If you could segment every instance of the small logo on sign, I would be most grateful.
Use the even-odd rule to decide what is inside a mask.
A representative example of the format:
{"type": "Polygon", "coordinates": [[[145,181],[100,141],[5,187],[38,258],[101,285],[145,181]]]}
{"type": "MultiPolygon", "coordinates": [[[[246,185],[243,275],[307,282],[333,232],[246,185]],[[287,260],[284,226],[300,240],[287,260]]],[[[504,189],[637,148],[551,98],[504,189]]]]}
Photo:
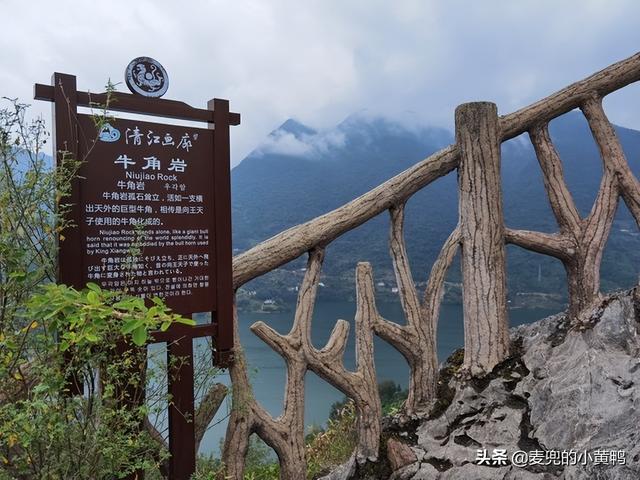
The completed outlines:
{"type": "Polygon", "coordinates": [[[148,97],[160,97],[166,93],[169,84],[167,72],[161,64],[153,58],[147,57],[138,57],[131,61],[127,67],[125,73],[126,84],[132,93],[148,97]]]}
{"type": "Polygon", "coordinates": [[[105,142],[115,142],[119,140],[121,135],[119,130],[115,128],[108,123],[106,123],[102,128],[99,134],[99,140],[105,142]]]}

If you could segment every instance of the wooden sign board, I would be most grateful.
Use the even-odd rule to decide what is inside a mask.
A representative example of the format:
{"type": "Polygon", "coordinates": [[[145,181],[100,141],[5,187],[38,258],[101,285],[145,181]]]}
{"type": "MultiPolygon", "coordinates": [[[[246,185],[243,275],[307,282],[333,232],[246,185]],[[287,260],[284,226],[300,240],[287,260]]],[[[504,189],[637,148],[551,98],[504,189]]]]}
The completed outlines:
{"type": "MultiPolygon", "coordinates": [[[[176,325],[163,332],[152,332],[151,337],[155,342],[167,342],[168,365],[178,364],[168,376],[168,389],[172,399],[168,413],[170,458],[168,475],[171,480],[188,480],[195,471],[193,338],[213,337],[215,365],[228,368],[233,358],[233,299],[230,188],[229,127],[240,123],[240,114],[229,112],[229,101],[212,99],[205,109],[194,108],[182,102],[158,98],[154,75],[149,79],[145,73],[153,72],[153,60],[143,56],[133,62],[132,79],[138,81],[140,89],[149,82],[153,95],[129,94],[116,92],[96,94],[77,91],[75,76],[55,73],[51,85],[35,84],[35,99],[53,101],[56,158],[59,166],[68,157],[83,161],[78,177],[73,181],[70,194],[62,201],[72,206],[66,215],[73,226],[63,231],[59,249],[59,282],[81,289],[89,282],[145,298],[160,297],[176,312],[186,316],[201,312],[211,312],[211,323],[192,326],[176,325]],[[92,116],[77,112],[79,108],[108,104],[109,110],[203,122],[207,128],[199,128],[118,118],[97,126],[92,116]],[[182,362],[172,362],[171,358],[182,358],[182,362]]],[[[167,73],[162,69],[162,79],[166,91],[167,73]]]]}
{"type": "Polygon", "coordinates": [[[212,130],[119,119],[110,121],[98,132],[92,117],[78,114],[80,157],[85,160],[79,172],[80,206],[82,222],[77,229],[81,244],[80,252],[73,252],[76,260],[70,264],[61,262],[61,268],[81,268],[83,283],[94,282],[107,289],[127,290],[130,294],[147,298],[154,296],[162,298],[173,311],[186,315],[198,312],[212,312],[216,310],[216,250],[215,246],[216,222],[214,203],[215,180],[213,165],[214,140],[212,130]],[[131,253],[134,246],[140,247],[140,254],[132,258],[131,253]]]}

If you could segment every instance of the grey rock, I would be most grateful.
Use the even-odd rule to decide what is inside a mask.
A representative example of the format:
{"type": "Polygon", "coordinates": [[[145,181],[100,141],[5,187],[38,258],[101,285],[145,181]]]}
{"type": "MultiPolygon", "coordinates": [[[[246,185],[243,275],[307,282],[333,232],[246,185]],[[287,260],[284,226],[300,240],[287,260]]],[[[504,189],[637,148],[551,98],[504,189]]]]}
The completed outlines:
{"type": "Polygon", "coordinates": [[[536,473],[530,472],[521,468],[511,467],[504,477],[504,480],[556,480],[558,477],[552,474],[544,473],[536,473]]]}
{"type": "Polygon", "coordinates": [[[449,385],[455,392],[450,405],[435,419],[424,414],[418,421],[412,448],[418,461],[396,472],[393,478],[419,480],[577,480],[640,479],[640,328],[630,292],[606,297],[600,307],[594,310],[588,323],[580,326],[570,325],[565,314],[558,314],[528,325],[520,326],[511,330],[512,340],[521,343],[520,357],[511,359],[499,366],[485,379],[467,381],[462,378],[453,378],[449,385]],[[567,452],[577,455],[591,455],[590,461],[573,465],[544,465],[546,451],[567,452]],[[479,452],[490,456],[497,449],[506,450],[507,463],[491,467],[478,464],[479,452]],[[531,458],[539,458],[542,464],[519,467],[511,464],[511,455],[517,451],[527,452],[531,458]],[[594,461],[603,452],[624,452],[624,461],[594,461]]]}
{"type": "MultiPolygon", "coordinates": [[[[549,375],[544,379],[525,378],[519,386],[521,391],[529,394],[530,420],[533,427],[532,433],[544,447],[551,449],[591,449],[617,446],[627,449],[637,444],[640,439],[640,397],[633,385],[640,383],[640,370],[632,371],[638,355],[640,344],[630,297],[620,297],[612,300],[604,309],[599,320],[592,329],[568,332],[564,342],[552,348],[547,342],[532,343],[524,356],[525,363],[530,370],[544,366],[549,375]]],[[[631,448],[632,452],[637,453],[637,448],[631,448]]]]}
{"type": "Polygon", "coordinates": [[[355,454],[352,454],[348,461],[343,464],[339,466],[327,475],[320,478],[319,480],[347,480],[353,477],[356,469],[356,459],[355,454]]]}
{"type": "Polygon", "coordinates": [[[506,373],[505,377],[520,379],[512,392],[507,391],[500,378],[493,379],[483,391],[476,392],[468,386],[459,388],[452,403],[441,418],[423,422],[418,429],[418,446],[425,450],[425,459],[432,457],[449,460],[453,467],[441,473],[438,479],[457,478],[528,479],[553,478],[576,479],[640,478],[640,396],[636,387],[640,382],[640,338],[630,295],[618,295],[605,300],[601,309],[594,313],[592,328],[570,329],[563,314],[553,316],[530,325],[521,326],[512,331],[512,339],[522,338],[522,361],[530,374],[506,373]],[[511,453],[517,450],[573,450],[585,452],[625,450],[626,464],[596,465],[592,462],[585,465],[529,470],[510,466],[505,474],[502,469],[479,467],[474,461],[477,448],[489,451],[500,447],[511,453]],[[477,441],[465,448],[458,445],[461,439],[477,441]]]}
{"type": "Polygon", "coordinates": [[[411,477],[411,480],[436,480],[439,478],[440,472],[432,465],[428,463],[421,463],[419,469],[413,477],[411,477]]]}
{"type": "Polygon", "coordinates": [[[443,472],[438,478],[438,480],[486,480],[503,479],[511,467],[492,468],[494,467],[479,466],[472,464],[465,464],[463,466],[443,472]]]}
{"type": "Polygon", "coordinates": [[[412,450],[416,456],[416,457],[418,461],[422,461],[425,455],[425,451],[418,447],[411,447],[412,450]]]}
{"type": "Polygon", "coordinates": [[[419,462],[415,462],[404,467],[392,473],[389,480],[408,480],[414,478],[414,476],[418,471],[420,467],[419,462]]]}
{"type": "Polygon", "coordinates": [[[394,472],[410,464],[417,462],[418,458],[410,446],[403,441],[398,440],[394,438],[390,438],[387,442],[387,457],[391,465],[391,467],[394,472]]]}

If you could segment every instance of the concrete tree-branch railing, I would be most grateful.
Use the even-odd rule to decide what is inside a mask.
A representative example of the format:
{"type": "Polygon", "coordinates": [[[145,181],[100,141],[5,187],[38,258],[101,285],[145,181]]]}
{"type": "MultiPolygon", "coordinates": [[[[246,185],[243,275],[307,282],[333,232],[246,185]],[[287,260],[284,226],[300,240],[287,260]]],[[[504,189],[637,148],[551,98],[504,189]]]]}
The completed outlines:
{"type": "Polygon", "coordinates": [[[349,331],[349,323],[340,319],[335,326],[325,347],[318,351],[311,345],[311,323],[307,324],[307,340],[305,345],[308,350],[309,368],[318,375],[353,399],[356,408],[358,441],[356,452],[357,461],[361,463],[367,460],[376,460],[378,456],[379,438],[381,431],[381,405],[378,393],[373,350],[373,322],[377,315],[375,303],[371,268],[368,263],[359,263],[356,268],[356,304],[355,325],[356,355],[356,372],[350,372],[343,366],[343,358],[349,331]]]}
{"type": "Polygon", "coordinates": [[[373,297],[373,285],[370,266],[364,263],[358,265],[356,275],[357,280],[356,347],[357,364],[354,372],[346,370],[342,362],[349,331],[349,323],[341,319],[336,324],[325,347],[319,350],[314,347],[311,338],[311,324],[324,253],[323,249],[315,249],[310,253],[306,271],[299,293],[292,330],[284,336],[262,322],[257,322],[250,327],[252,331],[283,357],[287,365],[287,377],[284,410],[282,415],[275,419],[262,408],[255,399],[246,394],[251,390],[245,371],[241,371],[234,380],[234,391],[242,400],[242,405],[232,411],[229,425],[241,425],[240,429],[229,429],[223,457],[226,468],[225,475],[241,479],[249,435],[256,433],[275,451],[279,458],[282,478],[297,479],[306,478],[306,463],[304,455],[304,377],[308,368],[353,399],[356,407],[358,439],[356,456],[360,462],[377,459],[381,422],[381,405],[378,393],[373,354],[372,323],[378,316],[373,297]]]}
{"type": "Polygon", "coordinates": [[[529,132],[543,175],[543,179],[553,213],[561,231],[555,234],[544,234],[539,232],[507,231],[506,241],[557,258],[562,261],[566,271],[569,291],[569,312],[573,318],[579,319],[600,299],[600,267],[603,251],[610,232],[618,202],[618,197],[622,197],[640,227],[640,185],[630,169],[613,127],[605,115],[600,97],[592,96],[586,98],[581,106],[600,151],[604,167],[601,185],[590,213],[585,219],[581,218],[564,179],[561,160],[549,136],[547,123],[537,124],[529,132]]]}
{"type": "Polygon", "coordinates": [[[409,393],[405,406],[406,413],[412,414],[422,407],[430,405],[435,397],[438,366],[436,344],[436,330],[439,313],[442,290],[446,273],[457,251],[461,233],[457,227],[446,241],[432,268],[422,302],[419,299],[411,271],[404,241],[404,205],[390,209],[391,220],[390,247],[401,304],[406,320],[406,325],[401,325],[384,319],[377,315],[373,325],[376,334],[392,345],[403,355],[410,367],[409,393]]]}
{"type": "Polygon", "coordinates": [[[504,258],[505,242],[560,259],[566,268],[569,290],[569,315],[578,324],[600,296],[599,266],[620,196],[640,227],[640,184],[630,170],[614,129],[602,109],[602,97],[640,79],[640,52],[523,109],[499,118],[494,104],[477,103],[460,106],[456,114],[456,144],[443,149],[354,200],[322,216],[281,233],[234,258],[234,288],[308,253],[308,267],[300,289],[292,331],[283,336],[260,321],[251,330],[283,357],[288,366],[284,413],[274,419],[254,399],[238,334],[237,313],[235,318],[236,360],[230,370],[234,400],[223,453],[227,478],[241,479],[250,435],[255,432],[278,453],[282,479],[297,479],[305,477],[304,438],[304,374],[310,369],[354,400],[358,416],[358,461],[377,458],[380,427],[380,402],[376,387],[372,331],[402,352],[411,369],[409,395],[404,411],[411,413],[430,407],[437,383],[436,329],[445,275],[460,244],[462,253],[466,372],[482,376],[509,355],[504,258]],[[390,252],[406,322],[405,326],[382,318],[376,310],[371,266],[359,263],[356,272],[357,310],[356,318],[357,368],[355,372],[345,370],[342,359],[348,333],[348,322],[338,321],[325,348],[317,351],[310,342],[311,320],[325,247],[335,239],[387,210],[391,213],[390,252]],[[459,224],[444,245],[433,266],[422,301],[418,297],[408,261],[403,234],[404,204],[414,193],[457,168],[459,173],[459,224]],[[560,230],[553,234],[505,228],[503,219],[500,180],[500,143],[526,132],[530,135],[543,175],[544,185],[560,230]],[[548,134],[549,121],[578,107],[583,111],[601,154],[604,168],[600,188],[589,216],[581,218],[564,179],[560,158],[548,134]]]}

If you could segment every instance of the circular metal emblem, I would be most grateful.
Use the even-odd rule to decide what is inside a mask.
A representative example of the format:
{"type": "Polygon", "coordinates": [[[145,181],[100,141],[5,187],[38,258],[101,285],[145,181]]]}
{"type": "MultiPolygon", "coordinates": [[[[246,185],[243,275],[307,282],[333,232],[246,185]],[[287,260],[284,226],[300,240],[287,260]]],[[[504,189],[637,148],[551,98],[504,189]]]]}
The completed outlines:
{"type": "Polygon", "coordinates": [[[132,93],[148,97],[160,97],[166,93],[169,83],[167,72],[161,64],[153,58],[147,57],[138,57],[131,61],[127,67],[125,73],[126,84],[132,93]]]}

